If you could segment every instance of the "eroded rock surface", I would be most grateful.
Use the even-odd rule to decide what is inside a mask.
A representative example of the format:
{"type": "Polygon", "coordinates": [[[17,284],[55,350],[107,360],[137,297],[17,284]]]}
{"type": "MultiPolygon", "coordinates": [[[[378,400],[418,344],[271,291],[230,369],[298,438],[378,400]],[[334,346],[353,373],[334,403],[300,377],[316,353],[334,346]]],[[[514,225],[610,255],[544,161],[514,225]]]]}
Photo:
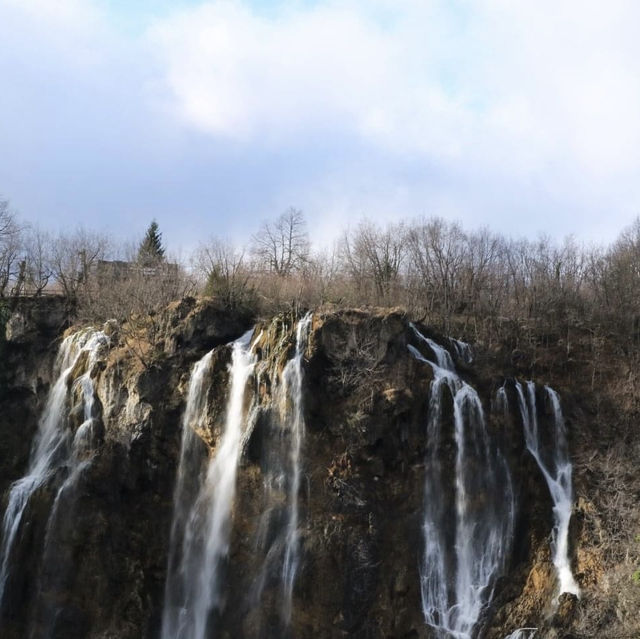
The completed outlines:
{"type": "MultiPolygon", "coordinates": [[[[293,587],[291,617],[283,616],[280,563],[267,561],[285,517],[286,494],[278,504],[278,487],[265,487],[275,455],[287,454],[276,416],[279,378],[296,350],[295,318],[284,316],[258,323],[254,333],[257,363],[246,392],[255,410],[240,461],[228,557],[223,567],[225,604],[211,621],[211,636],[226,638],[429,638],[439,636],[424,623],[420,590],[428,407],[433,370],[410,354],[408,344],[421,348],[402,310],[360,311],[315,312],[302,364],[305,434],[301,454],[302,479],[298,495],[300,562],[293,587]]],[[[57,533],[55,560],[46,559],[41,551],[55,495],[55,477],[32,497],[21,528],[10,588],[0,610],[1,637],[157,639],[160,631],[181,423],[192,365],[214,347],[208,382],[208,417],[199,427],[203,464],[217,450],[224,424],[231,351],[227,344],[251,327],[252,317],[230,314],[210,302],[187,300],[170,307],[158,321],[157,339],[139,357],[123,327],[109,325],[110,350],[93,375],[99,407],[100,435],[79,480],[72,508],[57,533]]],[[[592,474],[588,461],[612,452],[614,437],[596,436],[603,414],[616,420],[623,411],[602,388],[598,396],[588,396],[589,376],[575,362],[554,364],[553,353],[543,362],[524,351],[514,359],[512,345],[477,346],[471,363],[446,338],[421,325],[420,331],[451,351],[462,377],[478,390],[492,440],[499,445],[511,469],[518,507],[512,551],[473,636],[500,639],[520,628],[537,627],[539,637],[637,637],[634,606],[639,596],[634,590],[633,535],[620,535],[610,513],[603,512],[603,478],[592,474]],[[514,377],[550,384],[561,393],[574,465],[575,504],[570,537],[574,572],[583,592],[580,600],[564,594],[554,606],[556,580],[551,559],[552,504],[547,487],[526,447],[513,384],[514,377]],[[510,409],[505,413],[494,406],[496,392],[506,382],[510,409]],[[607,545],[614,538],[629,546],[625,558],[607,545]]],[[[0,482],[5,506],[10,483],[23,475],[51,375],[56,346],[65,321],[45,330],[21,329],[16,318],[3,367],[7,382],[0,406],[0,482]]],[[[454,473],[453,409],[450,398],[443,403],[441,462],[454,473]]],[[[542,427],[552,416],[543,401],[538,410],[542,427]]],[[[612,467],[607,490],[627,471],[612,467]]],[[[594,474],[603,467],[592,461],[594,474]]]]}

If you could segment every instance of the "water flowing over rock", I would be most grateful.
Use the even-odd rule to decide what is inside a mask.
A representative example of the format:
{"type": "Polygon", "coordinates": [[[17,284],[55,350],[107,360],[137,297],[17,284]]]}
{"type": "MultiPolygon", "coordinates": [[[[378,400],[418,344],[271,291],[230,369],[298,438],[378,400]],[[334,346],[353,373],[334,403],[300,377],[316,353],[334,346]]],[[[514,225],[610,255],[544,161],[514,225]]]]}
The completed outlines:
{"type": "Polygon", "coordinates": [[[536,636],[538,628],[521,628],[508,635],[505,639],[532,639],[536,636]]]}
{"type": "MultiPolygon", "coordinates": [[[[273,427],[266,449],[264,488],[265,494],[265,508],[261,516],[256,539],[256,547],[262,557],[262,565],[252,596],[255,605],[259,606],[267,583],[280,573],[281,594],[279,607],[283,628],[287,627],[291,619],[293,590],[300,563],[300,517],[299,502],[301,486],[302,466],[301,455],[305,432],[303,401],[303,360],[307,348],[312,316],[309,312],[296,324],[294,352],[280,373],[271,368],[274,384],[272,405],[262,406],[270,414],[273,427]]],[[[262,374],[269,374],[265,368],[262,374]]]]}
{"type": "Polygon", "coordinates": [[[569,458],[565,424],[559,398],[556,392],[546,385],[543,390],[553,409],[552,429],[545,443],[538,422],[535,384],[529,381],[526,386],[526,396],[521,384],[516,381],[516,387],[527,448],[535,460],[548,486],[553,502],[554,527],[552,534],[552,559],[558,576],[558,596],[567,593],[579,596],[580,591],[572,573],[569,556],[569,526],[573,504],[572,485],[572,465],[569,458]]]}
{"type": "Polygon", "coordinates": [[[221,588],[221,565],[228,553],[229,531],[243,431],[246,423],[244,400],[246,386],[256,360],[250,349],[250,341],[254,331],[250,331],[233,344],[230,370],[229,393],[224,430],[215,452],[210,459],[203,484],[195,497],[189,494],[188,484],[198,472],[198,451],[195,445],[196,430],[207,418],[206,375],[211,362],[212,351],[196,364],[190,381],[184,419],[180,462],[175,497],[175,511],[169,557],[169,564],[163,618],[162,635],[163,639],[203,639],[210,634],[212,612],[218,611],[224,603],[221,588]]]}
{"type": "MultiPolygon", "coordinates": [[[[426,623],[437,631],[439,637],[470,638],[491,598],[496,579],[502,572],[511,547],[515,518],[515,501],[509,469],[503,456],[490,440],[482,405],[477,392],[457,375],[450,353],[412,327],[418,339],[431,349],[435,362],[425,358],[416,347],[409,345],[409,349],[416,358],[431,365],[434,375],[429,403],[425,489],[424,535],[425,551],[421,571],[421,585],[423,612],[426,623]],[[454,401],[455,475],[448,475],[443,454],[443,396],[446,388],[454,401]]],[[[467,361],[471,360],[469,350],[460,348],[467,361]]]]}
{"type": "MultiPolygon", "coordinates": [[[[491,345],[455,340],[420,322],[412,325],[402,309],[319,309],[307,315],[288,312],[261,321],[220,307],[215,300],[185,300],[160,315],[156,345],[137,358],[124,327],[111,323],[104,337],[97,331],[79,331],[63,343],[53,377],[50,334],[30,352],[33,330],[9,345],[12,397],[0,396],[0,452],[3,582],[0,633],[3,639],[420,639],[634,638],[632,594],[592,624],[593,603],[615,601],[614,586],[606,594],[600,578],[608,560],[596,545],[608,526],[591,493],[597,479],[588,466],[599,459],[592,444],[602,419],[585,391],[593,379],[547,363],[540,345],[535,357],[513,363],[513,341],[491,345]],[[544,380],[551,386],[517,383],[515,376],[544,380]],[[19,439],[23,414],[31,458],[19,439]],[[622,618],[629,632],[612,632],[622,618]]],[[[631,561],[617,564],[618,588],[630,584],[631,561]]],[[[613,400],[599,409],[618,410],[613,400]]],[[[455,335],[471,336],[462,325],[455,335]]]]}
{"type": "Polygon", "coordinates": [[[299,566],[299,507],[298,502],[301,480],[301,452],[305,429],[303,409],[302,380],[303,382],[302,362],[307,346],[308,335],[312,318],[311,314],[307,314],[297,325],[295,352],[293,358],[287,363],[282,376],[283,385],[282,389],[283,423],[288,423],[291,435],[289,491],[289,514],[286,529],[285,554],[282,573],[283,579],[284,600],[283,605],[284,618],[288,622],[291,616],[292,594],[296,576],[299,566]]]}
{"type": "Polygon", "coordinates": [[[51,569],[47,560],[55,556],[55,543],[60,525],[73,504],[74,491],[79,475],[91,459],[91,453],[99,436],[100,407],[95,396],[93,378],[97,362],[104,353],[109,341],[104,333],[89,328],[64,338],[60,347],[56,367],[58,371],[57,378],[49,394],[34,442],[26,475],[11,486],[2,526],[2,544],[0,548],[0,606],[4,605],[12,571],[21,569],[12,560],[15,546],[18,541],[25,514],[35,493],[54,481],[58,485],[47,519],[40,579],[46,579],[51,569]]]}
{"type": "MultiPolygon", "coordinates": [[[[221,613],[225,600],[222,584],[224,564],[228,554],[232,511],[242,444],[251,428],[255,413],[244,405],[247,385],[258,359],[250,344],[254,331],[250,331],[233,344],[229,378],[229,394],[223,433],[212,454],[201,486],[197,494],[190,494],[189,485],[198,474],[201,451],[194,444],[197,430],[202,430],[208,418],[207,375],[213,352],[209,353],[195,365],[190,381],[184,417],[180,464],[177,478],[174,519],[170,549],[162,632],[163,639],[203,639],[216,633],[215,615],[221,613]]],[[[299,565],[299,514],[298,501],[301,477],[301,453],[304,436],[304,419],[302,401],[302,360],[306,349],[311,317],[310,313],[297,323],[294,353],[277,379],[278,385],[274,399],[284,437],[288,440],[289,451],[277,450],[284,455],[274,469],[266,469],[266,492],[283,491],[287,493],[286,519],[280,536],[267,551],[256,595],[258,599],[278,546],[282,546],[281,560],[282,586],[282,615],[285,625],[290,621],[293,589],[299,565]]],[[[268,503],[267,515],[271,514],[273,504],[268,503]]]]}

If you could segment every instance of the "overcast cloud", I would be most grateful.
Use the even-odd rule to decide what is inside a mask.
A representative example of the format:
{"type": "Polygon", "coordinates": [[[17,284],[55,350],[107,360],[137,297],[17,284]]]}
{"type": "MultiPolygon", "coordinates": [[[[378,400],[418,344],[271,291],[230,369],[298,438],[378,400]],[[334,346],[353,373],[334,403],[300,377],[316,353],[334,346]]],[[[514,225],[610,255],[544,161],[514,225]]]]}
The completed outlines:
{"type": "Polygon", "coordinates": [[[594,1],[508,0],[342,0],[338,2],[119,2],[113,0],[0,0],[0,191],[24,217],[54,227],[82,224],[139,234],[155,216],[170,246],[188,248],[210,232],[243,239],[262,221],[292,204],[305,210],[315,237],[328,241],[346,222],[366,216],[382,221],[419,215],[440,215],[473,227],[486,225],[513,235],[572,234],[583,240],[610,240],[640,212],[640,42],[637,37],[640,4],[632,0],[594,1]]]}

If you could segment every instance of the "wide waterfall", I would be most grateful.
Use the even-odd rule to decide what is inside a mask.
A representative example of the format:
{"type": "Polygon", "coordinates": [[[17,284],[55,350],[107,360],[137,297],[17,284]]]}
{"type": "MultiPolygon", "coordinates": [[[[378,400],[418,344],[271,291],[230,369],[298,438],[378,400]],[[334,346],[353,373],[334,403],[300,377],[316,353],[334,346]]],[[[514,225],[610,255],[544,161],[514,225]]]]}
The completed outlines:
{"type": "MultiPolygon", "coordinates": [[[[504,457],[490,439],[481,402],[475,389],[459,377],[450,353],[412,327],[421,344],[428,346],[436,362],[426,359],[416,347],[408,346],[412,354],[432,367],[434,376],[431,386],[427,427],[427,450],[423,530],[425,550],[420,572],[423,614],[426,622],[443,638],[470,639],[492,597],[495,580],[502,572],[511,547],[515,517],[515,500],[510,473],[504,457]],[[445,390],[449,392],[453,401],[454,435],[456,451],[453,477],[442,458],[443,421],[445,390]]],[[[466,362],[471,362],[470,350],[461,345],[455,353],[466,362]]]]}
{"type": "Polygon", "coordinates": [[[49,515],[45,538],[43,570],[47,569],[46,562],[48,552],[55,543],[61,504],[73,497],[72,490],[82,470],[91,461],[87,454],[94,447],[96,435],[95,429],[98,410],[96,402],[92,377],[95,365],[109,341],[105,333],[91,329],[85,329],[67,337],[61,344],[56,362],[57,378],[49,393],[32,448],[27,472],[25,476],[14,483],[11,487],[2,527],[2,544],[0,548],[0,605],[2,605],[7,584],[11,576],[13,550],[19,539],[22,520],[33,494],[56,476],[64,478],[58,488],[49,515]],[[74,432],[71,420],[71,415],[76,397],[80,402],[82,421],[74,432]]]}
{"type": "Polygon", "coordinates": [[[558,594],[567,593],[579,596],[580,590],[571,571],[569,555],[569,526],[573,504],[572,487],[572,465],[569,458],[566,429],[559,398],[554,390],[545,385],[544,390],[553,410],[552,430],[548,439],[552,445],[543,446],[543,434],[539,428],[536,399],[536,388],[534,382],[528,381],[525,393],[520,382],[515,383],[521,413],[527,448],[534,458],[544,477],[549,489],[553,503],[554,526],[552,533],[552,558],[557,574],[559,587],[558,594]]]}
{"type": "Polygon", "coordinates": [[[224,603],[220,586],[220,568],[228,553],[231,518],[242,439],[246,420],[244,405],[245,390],[255,363],[255,357],[250,347],[253,331],[249,331],[233,344],[229,380],[229,392],[224,429],[214,455],[210,459],[203,484],[195,495],[188,489],[193,475],[198,473],[199,456],[198,437],[193,429],[206,422],[208,405],[206,400],[207,388],[205,381],[213,353],[208,354],[195,365],[191,378],[183,421],[182,447],[175,494],[174,516],[162,628],[162,639],[204,639],[210,634],[212,612],[219,611],[224,603]]]}

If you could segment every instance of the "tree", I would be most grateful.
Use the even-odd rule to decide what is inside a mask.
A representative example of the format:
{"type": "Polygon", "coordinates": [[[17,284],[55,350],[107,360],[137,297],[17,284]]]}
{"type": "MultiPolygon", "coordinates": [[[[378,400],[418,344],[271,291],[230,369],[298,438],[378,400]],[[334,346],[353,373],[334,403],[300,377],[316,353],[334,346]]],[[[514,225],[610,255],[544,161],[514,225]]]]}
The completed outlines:
{"type": "Polygon", "coordinates": [[[412,277],[417,295],[422,299],[426,311],[438,313],[444,327],[448,328],[449,322],[453,314],[460,310],[464,303],[461,283],[469,254],[468,237],[458,225],[438,218],[427,220],[419,220],[412,225],[407,236],[407,242],[411,265],[412,277]]]}
{"type": "Polygon", "coordinates": [[[35,226],[31,226],[26,230],[24,245],[25,283],[28,292],[37,296],[41,294],[48,284],[53,275],[52,268],[51,250],[52,242],[50,235],[44,230],[35,226]]]}
{"type": "Polygon", "coordinates": [[[249,284],[250,274],[244,263],[244,251],[237,249],[229,243],[213,237],[206,243],[199,246],[194,257],[194,265],[197,271],[203,275],[206,281],[204,289],[205,294],[216,296],[223,300],[226,306],[233,308],[248,302],[252,296],[252,290],[249,284]]]}
{"type": "Polygon", "coordinates": [[[0,296],[4,295],[17,274],[17,269],[20,261],[21,241],[21,230],[14,213],[9,207],[8,201],[0,199],[0,296]]]}
{"type": "Polygon", "coordinates": [[[99,261],[104,259],[111,243],[110,238],[103,234],[86,230],[80,227],[72,233],[61,233],[51,245],[51,270],[54,279],[61,288],[64,295],[69,298],[76,298],[82,286],[86,285],[92,266],[99,261]]]}
{"type": "Polygon", "coordinates": [[[262,268],[273,272],[282,277],[286,277],[295,271],[301,269],[308,260],[310,245],[304,216],[301,210],[290,207],[273,222],[265,222],[257,233],[252,238],[253,242],[252,253],[262,268]]]}
{"type": "Polygon", "coordinates": [[[342,243],[342,258],[350,277],[361,294],[369,290],[373,286],[370,296],[376,304],[390,304],[397,301],[395,294],[400,284],[401,267],[405,257],[405,230],[403,224],[390,224],[385,229],[367,221],[362,221],[355,230],[345,233],[342,243]]]}
{"type": "Polygon", "coordinates": [[[140,244],[138,251],[138,262],[144,266],[153,266],[165,260],[165,250],[162,244],[162,235],[159,231],[157,222],[153,220],[148,228],[144,238],[140,244]]]}

